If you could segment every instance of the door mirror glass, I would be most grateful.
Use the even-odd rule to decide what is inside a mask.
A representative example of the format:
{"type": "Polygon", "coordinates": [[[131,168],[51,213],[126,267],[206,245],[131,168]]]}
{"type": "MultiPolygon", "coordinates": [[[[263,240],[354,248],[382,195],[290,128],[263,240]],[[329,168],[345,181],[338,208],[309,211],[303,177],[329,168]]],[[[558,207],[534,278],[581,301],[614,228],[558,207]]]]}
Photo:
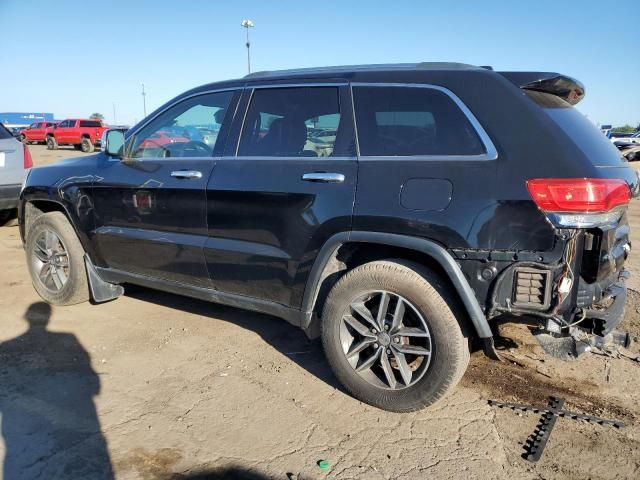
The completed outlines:
{"type": "Polygon", "coordinates": [[[125,139],[124,134],[121,130],[108,130],[103,133],[101,141],[101,150],[111,157],[123,158],[123,148],[125,139]]]}

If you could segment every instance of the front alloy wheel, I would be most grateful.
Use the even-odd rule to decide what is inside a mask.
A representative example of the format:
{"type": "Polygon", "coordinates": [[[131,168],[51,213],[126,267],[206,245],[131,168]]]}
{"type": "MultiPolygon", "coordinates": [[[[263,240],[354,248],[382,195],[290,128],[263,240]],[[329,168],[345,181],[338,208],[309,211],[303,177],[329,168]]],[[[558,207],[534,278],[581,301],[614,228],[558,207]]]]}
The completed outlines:
{"type": "Polygon", "coordinates": [[[31,222],[25,232],[26,238],[25,250],[27,255],[27,262],[34,287],[40,296],[49,303],[56,305],[70,305],[79,303],[89,300],[89,289],[84,259],[85,252],[72,226],[62,212],[55,211],[39,215],[31,222]]]}
{"type": "Polygon", "coordinates": [[[70,267],[67,249],[61,239],[52,230],[46,229],[39,233],[39,234],[32,247],[32,259],[34,272],[37,272],[37,279],[44,288],[54,293],[60,292],[69,278],[69,271],[70,267]]]}

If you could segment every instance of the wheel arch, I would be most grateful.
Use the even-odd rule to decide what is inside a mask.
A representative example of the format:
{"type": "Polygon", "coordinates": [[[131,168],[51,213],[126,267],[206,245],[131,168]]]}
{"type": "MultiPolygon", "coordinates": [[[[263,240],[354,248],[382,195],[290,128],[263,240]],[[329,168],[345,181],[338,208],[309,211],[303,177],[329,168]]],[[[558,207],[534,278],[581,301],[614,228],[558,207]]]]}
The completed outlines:
{"type": "Polygon", "coordinates": [[[86,234],[78,226],[67,205],[60,201],[52,198],[26,197],[21,200],[21,204],[19,210],[19,223],[20,233],[23,243],[26,241],[26,234],[32,222],[39,216],[45,213],[56,211],[60,212],[66,217],[77,236],[85,252],[95,259],[95,252],[86,234]]]}
{"type": "Polygon", "coordinates": [[[317,256],[310,273],[303,296],[301,308],[303,315],[303,327],[311,337],[317,336],[319,322],[315,313],[319,303],[321,304],[329,288],[337,279],[336,272],[340,272],[340,254],[347,249],[364,249],[364,251],[374,252],[368,260],[365,255],[355,262],[378,260],[382,257],[391,258],[400,254],[401,258],[409,258],[436,270],[448,280],[459,298],[474,328],[476,335],[481,339],[491,339],[493,335],[487,320],[463,272],[452,256],[439,244],[431,240],[395,234],[379,232],[353,231],[335,234],[325,244],[317,256]]]}

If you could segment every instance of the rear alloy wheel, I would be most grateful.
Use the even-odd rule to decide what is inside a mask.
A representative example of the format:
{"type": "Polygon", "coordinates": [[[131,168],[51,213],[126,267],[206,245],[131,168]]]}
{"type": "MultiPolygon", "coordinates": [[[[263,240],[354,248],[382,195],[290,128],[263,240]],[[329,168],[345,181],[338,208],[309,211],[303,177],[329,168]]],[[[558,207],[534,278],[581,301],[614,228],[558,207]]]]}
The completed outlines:
{"type": "Polygon", "coordinates": [[[56,305],[71,305],[89,300],[89,291],[86,270],[84,263],[84,251],[73,229],[62,212],[50,212],[41,215],[34,220],[29,229],[26,240],[26,249],[28,265],[34,287],[40,296],[49,303],[56,305]]]}
{"type": "Polygon", "coordinates": [[[56,140],[53,136],[48,136],[46,140],[47,149],[50,150],[54,150],[58,148],[58,144],[56,140]]]}
{"type": "Polygon", "coordinates": [[[340,332],[340,339],[344,354],[352,367],[360,376],[373,386],[394,390],[410,387],[420,380],[428,368],[432,354],[431,336],[426,322],[415,306],[402,297],[387,291],[372,291],[360,296],[353,301],[341,319],[340,332]]]}
{"type": "Polygon", "coordinates": [[[91,140],[89,138],[83,137],[81,143],[81,150],[85,153],[92,153],[95,149],[93,144],[91,140]]]}
{"type": "Polygon", "coordinates": [[[350,271],[337,282],[327,297],[322,316],[322,337],[324,349],[334,373],[352,395],[364,402],[383,409],[398,412],[414,411],[433,404],[453,389],[464,373],[469,360],[468,342],[453,311],[457,302],[437,275],[420,265],[402,260],[386,260],[368,263],[350,271]]]}

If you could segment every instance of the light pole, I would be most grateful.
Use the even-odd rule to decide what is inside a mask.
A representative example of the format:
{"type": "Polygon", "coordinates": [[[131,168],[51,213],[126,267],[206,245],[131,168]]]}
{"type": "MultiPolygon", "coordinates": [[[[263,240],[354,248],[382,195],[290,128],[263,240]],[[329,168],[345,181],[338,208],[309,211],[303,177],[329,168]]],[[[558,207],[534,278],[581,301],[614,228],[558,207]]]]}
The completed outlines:
{"type": "Polygon", "coordinates": [[[145,87],[144,83],[141,83],[142,89],[141,96],[142,94],[143,102],[143,107],[144,117],[146,117],[147,116],[146,111],[146,96],[145,87]]]}
{"type": "Polygon", "coordinates": [[[250,20],[246,19],[242,21],[241,26],[245,28],[246,30],[246,39],[247,57],[247,61],[248,73],[251,73],[250,54],[249,28],[254,27],[254,23],[250,20]]]}

